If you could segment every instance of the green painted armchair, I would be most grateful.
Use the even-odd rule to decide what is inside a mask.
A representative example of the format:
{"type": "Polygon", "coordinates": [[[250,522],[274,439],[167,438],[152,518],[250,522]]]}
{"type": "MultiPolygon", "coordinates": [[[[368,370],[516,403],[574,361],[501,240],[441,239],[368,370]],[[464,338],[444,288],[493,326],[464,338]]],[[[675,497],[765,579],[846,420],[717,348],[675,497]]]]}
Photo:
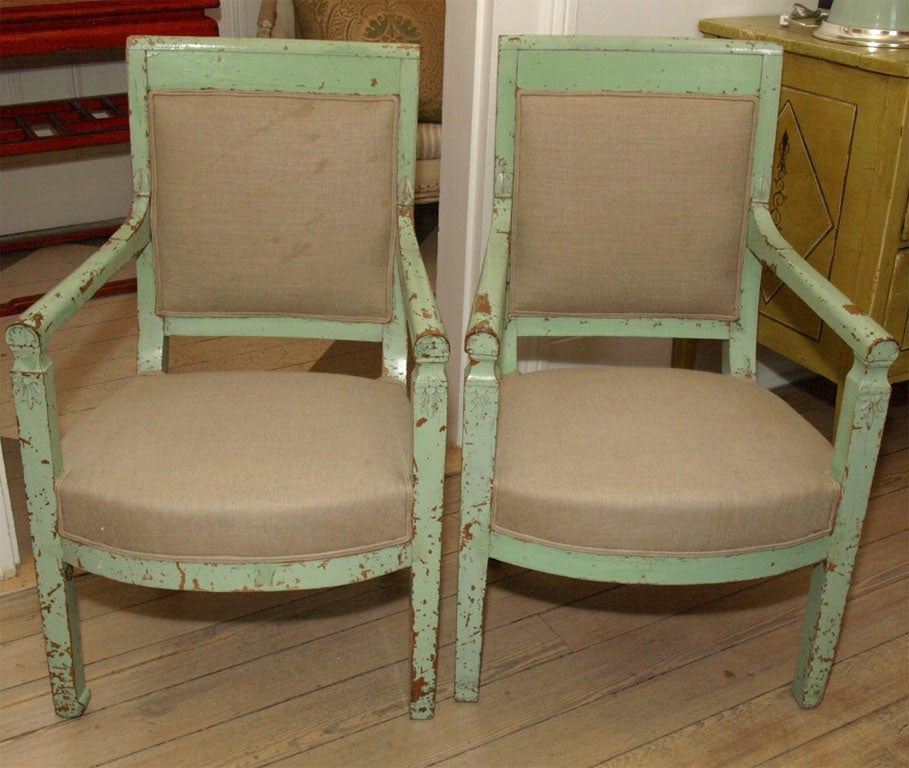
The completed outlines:
{"type": "Polygon", "coordinates": [[[84,266],[36,303],[6,334],[15,357],[12,375],[55,711],[63,717],[80,716],[90,697],[84,680],[74,577],[76,568],[138,585],[184,590],[230,591],[311,589],[360,581],[407,568],[412,572],[413,626],[401,645],[412,652],[411,716],[425,719],[433,714],[439,590],[441,509],[444,466],[448,344],[413,232],[413,136],[416,128],[418,50],[413,46],[290,41],[134,37],[127,46],[135,200],[128,221],[84,266]],[[124,263],[137,259],[139,331],[138,376],[60,438],[56,417],[54,371],[47,349],[50,338],[124,263]],[[168,374],[168,339],[188,335],[299,337],[380,341],[384,375],[378,380],[322,373],[261,371],[168,374]],[[302,145],[295,162],[262,165],[269,153],[289,154],[302,145]]]}
{"type": "Polygon", "coordinates": [[[455,698],[469,702],[478,699],[487,565],[490,558],[554,574],[610,582],[681,585],[754,579],[811,565],[813,575],[793,690],[802,707],[819,703],[830,671],[888,405],[887,370],[897,354],[897,343],[795,253],[775,230],[767,206],[781,67],[781,50],[770,44],[709,40],[562,37],[512,37],[500,39],[492,228],[467,334],[455,698]],[[833,446],[793,410],[755,382],[756,329],[761,267],[774,271],[852,348],[855,357],[833,446]],[[614,336],[721,340],[724,373],[661,368],[595,367],[517,373],[518,339],[530,336],[614,336]]]}

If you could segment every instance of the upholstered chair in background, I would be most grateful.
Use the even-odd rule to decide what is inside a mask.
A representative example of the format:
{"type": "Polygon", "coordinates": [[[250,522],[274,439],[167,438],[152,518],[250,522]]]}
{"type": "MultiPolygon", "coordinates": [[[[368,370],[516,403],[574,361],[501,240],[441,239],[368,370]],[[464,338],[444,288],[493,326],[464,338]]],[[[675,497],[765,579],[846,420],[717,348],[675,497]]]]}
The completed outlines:
{"type": "Polygon", "coordinates": [[[415,44],[420,46],[420,88],[415,177],[415,204],[430,203],[439,201],[442,140],[442,90],[445,18],[445,0],[262,0],[258,23],[259,37],[314,39],[415,44]]]}

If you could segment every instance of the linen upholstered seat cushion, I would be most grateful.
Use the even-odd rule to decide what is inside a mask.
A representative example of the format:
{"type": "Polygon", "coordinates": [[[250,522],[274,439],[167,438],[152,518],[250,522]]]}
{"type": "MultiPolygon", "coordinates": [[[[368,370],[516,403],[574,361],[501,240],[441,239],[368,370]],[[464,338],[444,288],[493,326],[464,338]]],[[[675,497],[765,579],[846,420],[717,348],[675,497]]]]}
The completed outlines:
{"type": "Polygon", "coordinates": [[[74,426],[63,442],[65,469],[57,484],[61,508],[60,532],[63,537],[111,549],[160,558],[200,559],[210,562],[244,559],[287,560],[333,553],[366,551],[409,540],[411,530],[412,484],[412,411],[404,386],[391,382],[328,374],[276,372],[161,374],[139,377],[74,426]]]}
{"type": "Polygon", "coordinates": [[[831,445],[809,424],[773,394],[749,382],[717,374],[673,369],[615,367],[611,368],[563,369],[505,376],[501,383],[493,505],[492,529],[520,538],[585,551],[624,554],[703,555],[753,551],[811,540],[830,532],[840,497],[840,485],[830,476],[831,445]]]}

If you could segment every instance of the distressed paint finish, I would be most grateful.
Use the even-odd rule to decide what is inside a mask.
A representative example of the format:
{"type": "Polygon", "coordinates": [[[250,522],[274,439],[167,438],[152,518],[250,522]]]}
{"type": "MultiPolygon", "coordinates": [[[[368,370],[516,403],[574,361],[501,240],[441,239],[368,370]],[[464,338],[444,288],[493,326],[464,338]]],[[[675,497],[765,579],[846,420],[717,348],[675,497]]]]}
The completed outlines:
{"type": "Polygon", "coordinates": [[[496,558],[518,565],[549,573],[596,581],[612,581],[628,584],[658,584],[667,585],[724,583],[753,579],[756,573],[763,577],[781,574],[817,562],[830,548],[830,537],[823,537],[791,547],[731,555],[677,557],[663,556],[595,554],[518,540],[493,530],[490,534],[491,548],[496,558]]]}
{"type": "Polygon", "coordinates": [[[647,584],[718,583],[764,577],[814,565],[804,632],[792,691],[800,705],[810,707],[820,702],[830,670],[890,396],[886,373],[899,351],[894,340],[803,260],[779,234],[766,210],[782,58],[776,47],[729,41],[529,36],[500,39],[498,106],[492,228],[466,338],[469,363],[465,380],[462,487],[455,695],[460,702],[478,699],[487,561],[491,558],[550,573],[592,580],[647,584]],[[499,390],[497,377],[517,370],[517,339],[521,336],[623,336],[722,340],[724,374],[754,379],[759,288],[762,266],[767,266],[817,313],[854,350],[855,364],[847,382],[830,472],[843,486],[843,498],[832,533],[799,545],[733,555],[694,557],[598,554],[571,550],[518,539],[490,529],[499,390]],[[508,281],[515,132],[515,96],[517,88],[564,91],[639,90],[758,94],[760,102],[751,184],[752,202],[742,274],[740,316],[733,322],[666,317],[509,317],[508,281]]]}
{"type": "Polygon", "coordinates": [[[144,200],[136,202],[127,221],[98,252],[21,316],[19,321],[7,330],[6,339],[14,355],[14,365],[11,373],[14,401],[18,420],[30,526],[50,679],[55,709],[62,717],[76,717],[82,713],[90,698],[84,679],[78,614],[72,568],[62,557],[62,543],[57,533],[57,501],[54,486],[63,466],[58,425],[54,368],[46,350],[49,340],[130,258],[134,258],[149,239],[144,200]]]}
{"type": "Polygon", "coordinates": [[[833,662],[851,577],[858,548],[889,402],[890,388],[887,376],[888,369],[897,353],[897,344],[892,341],[881,346],[892,347],[892,359],[888,362],[869,362],[857,356],[854,366],[847,377],[834,449],[833,475],[843,482],[843,494],[829,548],[823,562],[818,563],[813,570],[803,634],[793,687],[794,696],[802,707],[816,706],[823,696],[833,662]]]}
{"type": "MultiPolygon", "coordinates": [[[[412,657],[412,682],[410,702],[411,718],[425,719],[433,716],[436,677],[441,561],[441,518],[442,514],[448,392],[443,361],[437,357],[418,359],[411,377],[411,397],[414,407],[414,447],[413,466],[414,488],[413,541],[411,547],[412,657]]],[[[433,352],[438,354],[438,348],[433,346],[433,352]]]]}
{"type": "Polygon", "coordinates": [[[60,716],[68,718],[81,716],[90,698],[90,692],[85,686],[80,635],[72,567],[63,561],[56,522],[58,511],[54,483],[62,470],[53,366],[33,329],[16,324],[7,330],[7,339],[17,359],[12,375],[13,394],[20,428],[20,445],[23,464],[30,526],[49,675],[55,710],[60,716]]]}
{"type": "Polygon", "coordinates": [[[455,698],[459,701],[476,701],[478,697],[478,677],[483,636],[483,621],[488,561],[490,556],[490,525],[493,465],[494,461],[499,390],[496,376],[494,356],[487,354],[480,357],[472,357],[465,380],[461,488],[461,524],[459,546],[459,571],[457,615],[455,698]]]}
{"type": "Polygon", "coordinates": [[[840,416],[834,441],[833,476],[843,484],[843,495],[829,548],[823,560],[816,564],[812,574],[807,611],[793,689],[797,701],[804,707],[816,706],[823,696],[833,661],[851,576],[857,552],[891,392],[886,373],[899,352],[898,345],[868,316],[856,308],[844,294],[828,283],[793,250],[777,231],[766,208],[754,207],[749,227],[748,244],[769,269],[788,285],[853,351],[854,363],[844,385],[840,416]]]}
{"type": "Polygon", "coordinates": [[[431,717],[434,711],[439,595],[441,521],[446,435],[448,343],[413,230],[413,182],[417,103],[418,48],[411,46],[294,41],[222,40],[183,38],[136,38],[129,45],[127,71],[130,91],[134,202],[128,222],[78,270],[27,311],[5,336],[14,353],[13,380],[54,705],[59,716],[80,716],[90,697],[84,681],[75,588],[72,577],[74,567],[126,582],[168,589],[218,591],[311,589],[361,581],[407,568],[411,569],[413,608],[411,714],[416,720],[431,717]],[[315,557],[293,562],[187,562],[135,557],[63,539],[57,533],[55,481],[64,468],[57,422],[53,366],[46,351],[49,338],[129,259],[137,259],[139,332],[138,373],[167,371],[168,338],[173,335],[224,335],[348,339],[382,342],[384,376],[409,384],[413,415],[413,530],[409,542],[355,555],[315,557]],[[398,251],[394,270],[393,313],[389,323],[347,322],[291,317],[200,317],[164,319],[155,312],[155,274],[148,212],[150,196],[147,95],[149,87],[217,88],[324,93],[399,94],[398,168],[398,251]]]}
{"type": "Polygon", "coordinates": [[[412,719],[425,719],[433,716],[436,677],[441,564],[441,525],[447,428],[448,387],[445,368],[449,355],[449,345],[427,273],[422,261],[413,225],[412,206],[399,214],[400,247],[398,268],[403,284],[402,309],[410,336],[415,363],[410,378],[411,399],[414,409],[414,444],[413,467],[414,489],[413,542],[411,550],[412,599],[412,680],[410,710],[412,719]]]}
{"type": "Polygon", "coordinates": [[[316,589],[362,581],[388,574],[409,566],[411,559],[410,545],[406,544],[354,555],[286,562],[264,562],[250,563],[175,561],[130,556],[64,539],[61,543],[61,550],[65,561],[89,572],[126,583],[154,586],[165,589],[213,592],[278,591],[297,589],[316,589]]]}

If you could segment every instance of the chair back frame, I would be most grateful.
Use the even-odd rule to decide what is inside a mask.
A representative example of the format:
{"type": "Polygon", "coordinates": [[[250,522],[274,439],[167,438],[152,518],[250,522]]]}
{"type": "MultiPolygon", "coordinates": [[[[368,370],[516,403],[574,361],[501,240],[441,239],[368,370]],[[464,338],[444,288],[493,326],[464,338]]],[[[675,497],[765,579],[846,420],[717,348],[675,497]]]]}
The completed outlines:
{"type": "MultiPolygon", "coordinates": [[[[149,146],[149,93],[155,90],[206,89],[324,95],[394,95],[400,99],[397,169],[397,202],[399,215],[412,215],[417,107],[414,91],[418,83],[419,52],[416,46],[396,45],[388,46],[317,41],[285,41],[297,50],[294,56],[276,57],[268,53],[279,41],[250,40],[234,50],[202,39],[181,39],[171,43],[142,38],[132,41],[128,63],[131,135],[139,138],[132,143],[134,198],[147,201],[151,195],[151,154],[149,146]],[[241,62],[243,77],[236,77],[241,62]]],[[[296,317],[163,317],[156,312],[156,285],[152,242],[138,260],[140,336],[140,371],[167,370],[167,337],[178,335],[221,335],[325,338],[383,342],[383,373],[402,382],[406,376],[407,340],[398,267],[394,269],[393,316],[390,323],[349,322],[296,317]]]]}
{"type": "MultiPolygon", "coordinates": [[[[779,49],[772,44],[754,46],[744,43],[720,44],[712,40],[691,40],[615,38],[613,50],[603,50],[603,38],[577,37],[524,36],[519,38],[502,38],[500,45],[494,178],[494,232],[512,229],[512,195],[515,178],[516,105],[519,91],[576,93],[593,92],[751,96],[759,99],[751,176],[751,198],[756,202],[766,202],[769,197],[781,64],[779,49]]],[[[741,284],[740,315],[735,321],[644,316],[639,317],[583,318],[564,316],[529,317],[507,314],[500,365],[501,373],[516,369],[518,336],[638,336],[705,339],[712,338],[724,341],[724,365],[730,373],[751,378],[755,375],[757,304],[760,275],[759,263],[746,255],[741,284]]]]}

